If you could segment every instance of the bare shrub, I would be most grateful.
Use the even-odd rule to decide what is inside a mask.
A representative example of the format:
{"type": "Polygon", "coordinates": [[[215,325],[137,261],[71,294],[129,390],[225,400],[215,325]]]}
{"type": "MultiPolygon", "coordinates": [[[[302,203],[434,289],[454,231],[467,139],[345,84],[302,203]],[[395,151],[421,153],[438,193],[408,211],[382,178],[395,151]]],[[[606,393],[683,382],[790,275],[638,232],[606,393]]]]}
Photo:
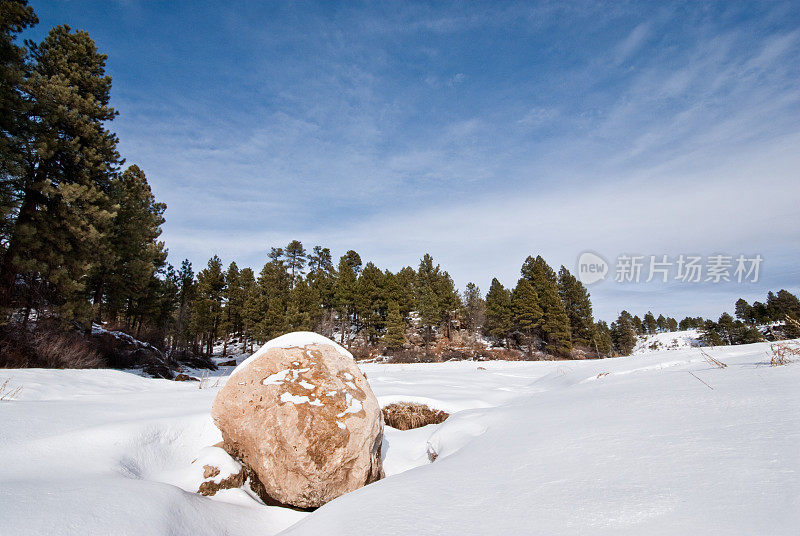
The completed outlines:
{"type": "Polygon", "coordinates": [[[15,324],[5,325],[0,332],[0,367],[9,368],[101,368],[107,366],[96,348],[85,339],[81,332],[73,329],[66,329],[56,322],[40,321],[33,332],[26,330],[15,324]]]}
{"type": "Polygon", "coordinates": [[[103,368],[105,364],[99,352],[94,348],[77,332],[56,332],[44,331],[35,335],[34,340],[35,349],[40,365],[45,368],[70,368],[74,369],[89,368],[103,368]]]}
{"type": "Polygon", "coordinates": [[[373,359],[381,354],[382,348],[375,345],[363,343],[353,345],[350,349],[350,351],[356,361],[360,361],[369,359],[373,359]]]}
{"type": "Polygon", "coordinates": [[[16,388],[12,388],[9,384],[11,378],[6,378],[0,385],[0,401],[9,401],[16,397],[22,390],[22,386],[17,386],[16,388]]]}
{"type": "Polygon", "coordinates": [[[790,341],[783,341],[779,342],[773,343],[770,346],[770,366],[782,366],[791,363],[800,358],[800,344],[790,341]]]}
{"type": "Polygon", "coordinates": [[[389,404],[382,409],[384,420],[387,425],[400,430],[407,430],[421,427],[430,424],[439,424],[449,417],[449,413],[439,410],[435,410],[424,404],[405,402],[389,404]]]}
{"type": "Polygon", "coordinates": [[[389,363],[409,363],[432,362],[438,361],[437,360],[436,356],[432,354],[426,354],[424,350],[418,347],[412,347],[408,348],[404,348],[392,351],[389,354],[389,363]]]}
{"type": "Polygon", "coordinates": [[[483,353],[486,358],[490,360],[523,361],[521,360],[538,360],[539,356],[538,353],[534,353],[532,359],[527,357],[523,352],[514,349],[500,348],[493,348],[489,349],[486,349],[483,353]]]}

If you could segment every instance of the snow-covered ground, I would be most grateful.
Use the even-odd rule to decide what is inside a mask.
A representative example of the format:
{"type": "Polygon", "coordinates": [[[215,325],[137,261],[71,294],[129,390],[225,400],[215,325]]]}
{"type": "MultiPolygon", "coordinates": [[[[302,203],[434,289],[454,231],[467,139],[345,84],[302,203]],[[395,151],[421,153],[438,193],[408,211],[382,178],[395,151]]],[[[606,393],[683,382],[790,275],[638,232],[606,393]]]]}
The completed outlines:
{"type": "Polygon", "coordinates": [[[800,508],[800,363],[768,367],[768,344],[704,349],[729,367],[720,369],[708,364],[698,348],[687,347],[628,358],[572,362],[452,362],[439,364],[361,365],[382,405],[399,400],[421,401],[453,413],[445,423],[403,432],[387,428],[384,449],[387,478],[329,503],[311,514],[265,506],[243,490],[227,490],[211,498],[192,493],[200,477],[195,459],[221,438],[209,416],[216,378],[200,390],[197,383],[155,380],[113,370],[0,370],[0,382],[10,377],[9,387],[23,386],[17,398],[0,403],[0,534],[163,534],[178,535],[287,533],[300,535],[485,534],[798,534],[800,508]],[[439,457],[430,464],[429,450],[439,457]]]}
{"type": "Polygon", "coordinates": [[[679,350],[684,350],[688,348],[704,346],[701,340],[700,330],[694,329],[680,331],[659,333],[637,337],[637,342],[631,355],[640,355],[652,353],[656,351],[679,350]]]}

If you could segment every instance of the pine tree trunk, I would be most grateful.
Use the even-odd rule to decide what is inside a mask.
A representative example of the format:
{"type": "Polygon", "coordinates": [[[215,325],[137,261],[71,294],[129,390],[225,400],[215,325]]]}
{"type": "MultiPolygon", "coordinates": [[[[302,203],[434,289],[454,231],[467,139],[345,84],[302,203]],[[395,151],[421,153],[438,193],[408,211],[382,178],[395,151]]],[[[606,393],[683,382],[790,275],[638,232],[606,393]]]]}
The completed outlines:
{"type": "Polygon", "coordinates": [[[344,345],[344,338],[345,326],[345,322],[344,317],[347,315],[340,313],[340,343],[343,347],[344,345]]]}
{"type": "Polygon", "coordinates": [[[102,300],[104,284],[104,278],[101,276],[94,294],[93,301],[93,305],[95,305],[95,323],[100,324],[102,320],[102,300]]]}

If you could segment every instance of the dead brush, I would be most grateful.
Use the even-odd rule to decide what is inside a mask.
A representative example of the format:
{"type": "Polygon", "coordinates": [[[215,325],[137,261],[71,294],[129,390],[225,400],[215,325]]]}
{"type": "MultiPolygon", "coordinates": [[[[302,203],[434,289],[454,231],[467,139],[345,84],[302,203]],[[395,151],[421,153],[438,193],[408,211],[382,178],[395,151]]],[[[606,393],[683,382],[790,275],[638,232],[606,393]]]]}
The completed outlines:
{"type": "Polygon", "coordinates": [[[770,346],[770,366],[781,366],[786,365],[800,359],[800,344],[792,341],[782,341],[780,342],[772,343],[770,346]]]}
{"type": "Polygon", "coordinates": [[[713,366],[717,368],[723,369],[727,367],[727,364],[718,360],[706,352],[701,348],[700,351],[704,358],[706,362],[713,366]]]}
{"type": "Polygon", "coordinates": [[[449,417],[449,413],[439,410],[435,410],[424,404],[404,402],[386,405],[382,410],[385,424],[399,430],[408,430],[425,426],[429,424],[439,424],[449,417]]]}
{"type": "MultiPolygon", "coordinates": [[[[788,341],[781,341],[775,342],[770,345],[770,351],[767,356],[770,357],[770,366],[782,366],[791,363],[800,358],[800,342],[790,340],[788,341]]],[[[800,329],[800,323],[789,315],[785,315],[786,323],[800,329]]]]}
{"type": "Polygon", "coordinates": [[[9,401],[16,397],[22,390],[22,385],[12,389],[9,385],[10,381],[10,378],[6,378],[0,385],[0,401],[9,401]]]}

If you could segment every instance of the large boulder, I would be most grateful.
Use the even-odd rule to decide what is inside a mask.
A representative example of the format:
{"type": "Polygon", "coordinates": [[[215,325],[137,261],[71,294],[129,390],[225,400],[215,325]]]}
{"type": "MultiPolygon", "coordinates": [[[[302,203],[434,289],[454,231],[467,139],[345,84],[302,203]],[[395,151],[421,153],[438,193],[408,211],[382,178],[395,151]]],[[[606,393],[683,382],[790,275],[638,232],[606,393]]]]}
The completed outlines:
{"type": "Polygon", "coordinates": [[[237,367],[213,401],[212,415],[223,436],[225,449],[246,463],[263,486],[264,500],[304,508],[318,507],[343,494],[352,491],[383,477],[380,451],[383,432],[383,420],[378,402],[350,353],[324,336],[308,332],[296,332],[274,339],[237,367]]]}

